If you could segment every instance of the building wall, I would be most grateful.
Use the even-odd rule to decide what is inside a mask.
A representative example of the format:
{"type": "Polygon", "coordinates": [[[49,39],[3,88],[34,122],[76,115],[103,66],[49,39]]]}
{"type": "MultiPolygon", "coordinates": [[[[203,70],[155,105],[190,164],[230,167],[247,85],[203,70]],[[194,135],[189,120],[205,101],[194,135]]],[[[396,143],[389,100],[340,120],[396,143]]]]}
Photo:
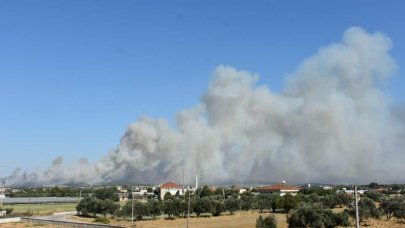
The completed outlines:
{"type": "Polygon", "coordinates": [[[294,196],[298,193],[299,190],[281,190],[280,192],[280,196],[283,196],[287,194],[290,194],[294,196]]]}
{"type": "Polygon", "coordinates": [[[168,192],[170,192],[171,195],[175,195],[177,192],[178,190],[179,192],[180,193],[178,194],[183,195],[183,190],[181,189],[161,189],[160,192],[160,198],[163,199],[165,194],[168,192]]]}

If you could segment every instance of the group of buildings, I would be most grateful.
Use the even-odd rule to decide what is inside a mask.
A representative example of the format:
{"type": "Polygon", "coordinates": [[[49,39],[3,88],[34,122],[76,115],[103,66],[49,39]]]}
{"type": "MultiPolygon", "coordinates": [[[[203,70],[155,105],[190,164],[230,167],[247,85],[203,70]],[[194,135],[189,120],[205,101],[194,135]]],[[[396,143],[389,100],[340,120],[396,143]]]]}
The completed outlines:
{"type": "MultiPolygon", "coordinates": [[[[130,192],[126,189],[118,187],[118,194],[120,201],[126,201],[131,198],[140,200],[144,200],[147,198],[154,197],[157,195],[162,200],[166,194],[169,193],[172,195],[184,195],[187,190],[193,192],[198,188],[196,187],[184,186],[171,181],[162,184],[158,186],[149,187],[149,191],[144,187],[138,187],[130,192]]],[[[282,182],[271,185],[263,186],[255,188],[257,193],[277,193],[281,196],[288,194],[296,195],[302,187],[287,185],[285,181],[282,182]]],[[[233,190],[240,194],[247,191],[252,189],[236,187],[234,185],[233,190]]],[[[215,192],[216,188],[211,186],[210,191],[215,192]]]]}

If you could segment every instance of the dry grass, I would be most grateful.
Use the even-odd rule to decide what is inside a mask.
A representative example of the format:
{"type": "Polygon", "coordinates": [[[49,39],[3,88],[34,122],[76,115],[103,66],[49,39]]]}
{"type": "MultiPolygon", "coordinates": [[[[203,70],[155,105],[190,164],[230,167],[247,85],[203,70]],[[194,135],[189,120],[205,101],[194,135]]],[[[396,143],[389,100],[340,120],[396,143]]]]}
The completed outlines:
{"type": "MultiPolygon", "coordinates": [[[[194,228],[209,227],[234,227],[236,228],[255,227],[256,220],[260,215],[267,216],[271,213],[260,213],[256,211],[242,211],[238,212],[233,215],[226,214],[221,216],[208,218],[189,218],[189,226],[194,228]]],[[[169,228],[186,227],[187,219],[183,218],[178,218],[174,220],[169,220],[162,218],[153,220],[135,221],[135,223],[137,228],[156,228],[165,227],[169,228]]],[[[286,221],[286,214],[274,214],[278,221],[278,228],[284,228],[288,227],[286,221]]],[[[111,225],[118,225],[127,227],[131,227],[131,222],[127,221],[117,221],[111,219],[111,225]]],[[[91,222],[95,219],[89,218],[83,218],[76,216],[71,216],[71,219],[74,220],[84,222],[91,222]]]]}
{"type": "MultiPolygon", "coordinates": [[[[267,216],[273,213],[260,213],[256,211],[241,211],[236,213],[233,215],[223,215],[218,217],[204,218],[189,218],[189,226],[194,228],[227,227],[241,228],[250,227],[255,227],[256,219],[260,216],[258,215],[267,216]]],[[[156,228],[165,227],[169,228],[186,227],[187,219],[182,218],[178,218],[174,220],[168,220],[161,218],[154,220],[136,221],[135,223],[137,228],[156,228]]],[[[398,228],[405,227],[405,221],[393,218],[388,221],[384,218],[379,219],[371,219],[367,220],[360,225],[364,227],[398,228]]],[[[0,224],[0,228],[13,227],[19,228],[24,227],[40,227],[53,228],[57,226],[25,223],[11,223],[9,224],[0,224]]],[[[279,213],[275,213],[279,228],[287,228],[286,215],[279,213]]],[[[111,225],[118,225],[126,227],[131,227],[131,222],[125,221],[118,221],[111,219],[111,225]]],[[[74,221],[88,222],[90,223],[94,222],[94,218],[83,218],[75,216],[71,216],[70,219],[74,221]]],[[[351,227],[355,227],[355,221],[351,218],[351,227]]],[[[337,209],[339,212],[341,209],[337,209]]]]}
{"type": "MultiPolygon", "coordinates": [[[[193,218],[189,219],[189,226],[194,228],[209,227],[233,227],[238,228],[251,227],[255,227],[256,220],[260,215],[268,217],[269,213],[263,213],[261,214],[255,211],[249,211],[247,212],[238,212],[233,215],[225,215],[217,217],[205,218],[193,218]]],[[[158,220],[146,221],[142,221],[136,222],[136,227],[147,228],[169,227],[167,228],[175,227],[186,227],[187,219],[178,219],[174,220],[156,219],[158,220]]],[[[275,214],[278,221],[278,227],[283,228],[287,227],[286,218],[285,214],[275,214]]]]}
{"type": "Polygon", "coordinates": [[[0,224],[0,228],[19,228],[28,227],[51,228],[56,228],[59,226],[51,225],[47,225],[35,223],[30,223],[20,222],[16,222],[18,223],[14,223],[0,224]]]}

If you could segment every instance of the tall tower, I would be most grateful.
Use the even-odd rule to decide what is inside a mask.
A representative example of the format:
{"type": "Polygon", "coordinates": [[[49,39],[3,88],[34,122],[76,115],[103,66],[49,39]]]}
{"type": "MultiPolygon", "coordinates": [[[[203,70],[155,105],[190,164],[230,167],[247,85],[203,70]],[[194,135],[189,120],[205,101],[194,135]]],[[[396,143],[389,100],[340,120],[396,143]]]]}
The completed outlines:
{"type": "Polygon", "coordinates": [[[197,191],[198,187],[198,169],[197,169],[195,177],[195,188],[197,191]]]}

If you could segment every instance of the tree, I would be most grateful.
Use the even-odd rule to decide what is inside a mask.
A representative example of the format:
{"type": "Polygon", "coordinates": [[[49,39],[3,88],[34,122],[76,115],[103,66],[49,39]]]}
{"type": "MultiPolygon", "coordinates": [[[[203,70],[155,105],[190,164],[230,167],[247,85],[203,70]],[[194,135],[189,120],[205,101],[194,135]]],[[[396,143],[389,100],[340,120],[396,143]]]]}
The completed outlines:
{"type": "Polygon", "coordinates": [[[162,207],[161,202],[155,199],[149,199],[148,202],[150,210],[150,214],[155,218],[160,215],[162,211],[162,207]]]}
{"type": "MultiPolygon", "coordinates": [[[[137,201],[135,201],[133,207],[134,208],[133,211],[134,215],[137,219],[138,220],[143,220],[141,219],[145,216],[149,216],[151,213],[151,211],[150,204],[137,201]]],[[[132,211],[131,212],[132,214],[132,211]]]]}
{"type": "Polygon", "coordinates": [[[394,216],[398,218],[401,218],[405,217],[405,216],[402,216],[403,214],[405,215],[405,202],[403,197],[394,197],[392,198],[384,198],[382,199],[380,204],[380,208],[382,211],[386,216],[387,220],[389,220],[394,216]]]}
{"type": "MultiPolygon", "coordinates": [[[[361,223],[364,219],[366,219],[371,217],[374,218],[379,218],[381,214],[379,210],[376,207],[373,200],[370,199],[366,197],[366,198],[361,199],[358,203],[359,219],[361,223]]],[[[354,218],[356,213],[355,211],[355,208],[352,208],[349,212],[354,218]]]]}
{"type": "Polygon", "coordinates": [[[174,197],[170,192],[166,192],[163,198],[165,200],[173,199],[174,197]]]}
{"type": "Polygon", "coordinates": [[[181,212],[181,200],[177,198],[173,197],[174,198],[169,198],[164,200],[163,208],[165,215],[166,213],[169,217],[170,218],[173,216],[179,216],[181,212]]]}
{"type": "Polygon", "coordinates": [[[103,200],[99,201],[100,205],[99,204],[100,210],[100,212],[105,218],[107,214],[110,214],[114,216],[116,211],[117,210],[119,209],[119,205],[113,201],[109,199],[105,199],[107,200],[103,200]]]}
{"type": "Polygon", "coordinates": [[[292,209],[296,208],[298,206],[299,202],[298,198],[290,194],[287,194],[282,197],[282,206],[285,212],[286,213],[287,213],[292,209]]]}
{"type": "Polygon", "coordinates": [[[112,200],[116,202],[119,200],[118,195],[118,191],[116,187],[103,187],[105,188],[100,188],[96,190],[94,196],[99,199],[103,200],[108,199],[112,200]]]}
{"type": "Polygon", "coordinates": [[[277,226],[277,221],[274,215],[270,215],[263,219],[261,215],[260,215],[258,219],[256,221],[256,228],[276,228],[277,226]]]}
{"type": "Polygon", "coordinates": [[[394,216],[399,219],[404,219],[405,217],[405,203],[403,200],[398,206],[398,207],[394,212],[394,216]]]}
{"type": "Polygon", "coordinates": [[[219,195],[223,197],[224,193],[224,189],[219,187],[218,189],[217,187],[214,193],[214,195],[219,195]]]}
{"type": "Polygon", "coordinates": [[[225,211],[225,206],[223,202],[219,200],[212,200],[212,212],[210,212],[214,215],[212,216],[218,216],[223,212],[225,211]]]}
{"type": "Polygon", "coordinates": [[[348,214],[344,212],[340,213],[334,213],[330,210],[324,210],[321,204],[302,204],[298,209],[293,211],[288,215],[287,220],[289,227],[329,227],[342,226],[346,226],[350,225],[349,218],[348,214]]]}
{"type": "Polygon", "coordinates": [[[255,202],[256,208],[260,210],[260,213],[263,213],[263,210],[268,209],[270,209],[272,206],[272,199],[270,194],[261,194],[256,197],[256,204],[255,202]]]}
{"type": "Polygon", "coordinates": [[[242,194],[241,195],[241,209],[247,211],[252,209],[253,207],[254,202],[254,198],[252,194],[250,192],[246,192],[242,194]]]}
{"type": "Polygon", "coordinates": [[[240,209],[240,200],[238,198],[230,197],[225,200],[225,206],[226,210],[228,210],[232,215],[233,213],[233,212],[240,209]]]}
{"type": "Polygon", "coordinates": [[[376,202],[380,202],[380,200],[382,196],[382,194],[374,190],[370,191],[365,192],[365,196],[366,196],[376,202]]]}
{"type": "Polygon", "coordinates": [[[323,196],[321,198],[321,201],[325,208],[326,207],[331,209],[335,208],[335,207],[337,204],[336,196],[333,194],[329,195],[323,196]]]}
{"type": "Polygon", "coordinates": [[[212,205],[211,200],[210,200],[206,197],[204,198],[197,198],[193,200],[192,204],[192,208],[195,213],[196,213],[197,217],[199,217],[201,213],[211,213],[212,211],[212,205]]]}
{"type": "Polygon", "coordinates": [[[372,189],[378,189],[379,188],[379,184],[375,182],[371,182],[369,185],[369,188],[372,189]]]}
{"type": "Polygon", "coordinates": [[[201,188],[200,197],[202,198],[212,195],[212,193],[210,189],[206,184],[205,186],[203,186],[202,190],[201,188]]]}
{"type": "Polygon", "coordinates": [[[392,186],[391,184],[391,189],[394,191],[400,191],[401,190],[401,186],[398,184],[393,184],[392,186]]]}
{"type": "Polygon", "coordinates": [[[101,202],[102,201],[94,197],[87,197],[83,199],[82,199],[76,207],[77,212],[84,216],[88,216],[90,215],[94,217],[95,217],[96,214],[101,212],[101,206],[100,208],[101,202]]]}
{"type": "Polygon", "coordinates": [[[343,192],[339,192],[336,196],[336,203],[342,208],[343,205],[347,205],[350,204],[351,200],[351,198],[347,193],[343,192]]]}
{"type": "Polygon", "coordinates": [[[276,211],[276,209],[280,208],[280,206],[282,202],[282,197],[281,197],[277,194],[272,194],[271,197],[271,204],[272,212],[275,213],[276,211]]]}

